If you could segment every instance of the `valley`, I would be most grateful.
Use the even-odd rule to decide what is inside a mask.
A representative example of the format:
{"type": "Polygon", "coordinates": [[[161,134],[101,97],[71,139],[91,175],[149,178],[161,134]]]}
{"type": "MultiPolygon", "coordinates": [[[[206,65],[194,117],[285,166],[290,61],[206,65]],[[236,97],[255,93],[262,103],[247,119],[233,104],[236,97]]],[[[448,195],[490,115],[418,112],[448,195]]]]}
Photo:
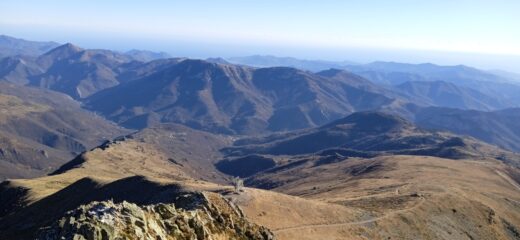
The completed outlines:
{"type": "Polygon", "coordinates": [[[377,62],[366,64],[258,56],[224,59],[171,58],[167,53],[135,50],[125,52],[82,48],[69,43],[46,49],[50,43],[32,43],[7,37],[10,45],[0,48],[0,119],[0,239],[346,239],[520,239],[520,159],[516,108],[520,103],[514,91],[520,86],[502,76],[469,67],[377,62]]]}

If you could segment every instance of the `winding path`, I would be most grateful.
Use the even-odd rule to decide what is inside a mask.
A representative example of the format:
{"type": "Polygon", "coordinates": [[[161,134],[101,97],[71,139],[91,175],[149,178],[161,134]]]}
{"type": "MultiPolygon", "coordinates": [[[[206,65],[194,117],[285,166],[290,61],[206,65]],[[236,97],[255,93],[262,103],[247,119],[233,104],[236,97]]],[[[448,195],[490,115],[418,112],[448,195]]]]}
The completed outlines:
{"type": "Polygon", "coordinates": [[[286,231],[299,230],[309,228],[323,228],[332,227],[347,226],[360,225],[375,222],[395,215],[407,212],[416,208],[423,204],[425,202],[425,198],[423,197],[422,196],[420,202],[409,208],[398,210],[385,214],[381,216],[372,218],[365,220],[349,222],[340,223],[324,224],[313,224],[303,225],[291,227],[275,229],[271,230],[275,233],[278,233],[286,231]]]}
{"type": "Polygon", "coordinates": [[[515,187],[519,190],[520,190],[520,186],[516,181],[512,179],[506,174],[500,171],[496,170],[495,171],[496,173],[509,183],[515,187]]]}
{"type": "MultiPolygon", "coordinates": [[[[360,225],[375,222],[399,214],[407,212],[414,209],[418,207],[424,203],[426,199],[423,197],[421,197],[421,201],[413,206],[409,208],[398,210],[385,214],[381,216],[372,218],[365,220],[349,222],[340,223],[324,224],[312,224],[290,227],[275,229],[273,229],[273,232],[278,233],[288,231],[305,229],[310,228],[325,228],[332,227],[349,226],[360,225]]],[[[520,190],[520,185],[506,174],[500,171],[496,170],[494,171],[506,181],[519,190],[520,190]]]]}

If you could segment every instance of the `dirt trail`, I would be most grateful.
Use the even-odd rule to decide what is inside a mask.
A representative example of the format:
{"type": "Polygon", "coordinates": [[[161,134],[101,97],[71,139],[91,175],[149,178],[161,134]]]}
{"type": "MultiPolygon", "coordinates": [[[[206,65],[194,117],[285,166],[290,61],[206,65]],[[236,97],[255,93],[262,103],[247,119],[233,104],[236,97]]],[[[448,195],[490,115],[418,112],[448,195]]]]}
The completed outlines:
{"type": "Polygon", "coordinates": [[[496,170],[495,171],[496,173],[505,180],[509,183],[515,187],[519,190],[520,190],[520,186],[517,182],[512,179],[506,174],[500,171],[496,170]]]}
{"type": "Polygon", "coordinates": [[[378,217],[375,217],[365,220],[350,222],[339,223],[327,224],[311,224],[291,227],[275,229],[271,230],[275,233],[278,233],[286,231],[297,230],[309,228],[323,228],[332,227],[347,226],[360,225],[375,222],[395,215],[407,212],[416,208],[423,204],[426,200],[422,196],[420,202],[409,208],[394,211],[383,215],[378,217]]]}
{"type": "MultiPolygon", "coordinates": [[[[391,212],[378,217],[375,217],[370,219],[358,221],[350,222],[339,223],[327,224],[313,224],[297,226],[277,229],[273,229],[273,232],[278,233],[286,231],[298,230],[302,229],[311,228],[323,228],[332,227],[347,226],[360,225],[375,222],[399,214],[407,212],[416,208],[423,204],[425,201],[425,199],[421,197],[421,201],[412,207],[391,212]]],[[[506,174],[500,171],[496,170],[494,171],[505,180],[520,191],[520,185],[506,174]]]]}

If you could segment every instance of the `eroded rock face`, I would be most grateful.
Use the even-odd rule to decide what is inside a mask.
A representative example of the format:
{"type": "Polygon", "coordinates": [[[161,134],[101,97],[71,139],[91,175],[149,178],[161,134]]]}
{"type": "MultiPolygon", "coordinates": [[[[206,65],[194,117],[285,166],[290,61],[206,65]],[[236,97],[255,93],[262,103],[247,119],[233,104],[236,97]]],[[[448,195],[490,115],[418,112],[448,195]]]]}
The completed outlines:
{"type": "Polygon", "coordinates": [[[267,229],[247,221],[236,207],[216,194],[210,193],[181,195],[175,202],[182,206],[176,207],[174,203],[161,203],[142,206],[127,202],[115,203],[111,201],[93,202],[68,212],[59,220],[48,227],[41,229],[38,239],[44,240],[57,239],[92,240],[125,239],[142,239],[159,240],[182,239],[253,239],[266,240],[274,239],[272,233],[267,229]]]}

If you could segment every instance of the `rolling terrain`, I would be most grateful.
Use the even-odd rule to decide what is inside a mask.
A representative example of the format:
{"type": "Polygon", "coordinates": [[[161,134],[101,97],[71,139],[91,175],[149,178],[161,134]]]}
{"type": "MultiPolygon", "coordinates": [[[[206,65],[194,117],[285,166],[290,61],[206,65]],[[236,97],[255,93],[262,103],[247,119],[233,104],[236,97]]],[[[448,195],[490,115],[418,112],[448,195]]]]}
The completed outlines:
{"type": "Polygon", "coordinates": [[[484,162],[468,160],[454,160],[432,157],[410,156],[388,156],[368,159],[351,159],[325,165],[314,165],[310,163],[274,172],[263,173],[252,178],[251,182],[270,181],[275,188],[269,188],[272,190],[344,208],[355,209],[363,213],[355,217],[345,218],[336,217],[319,220],[309,223],[279,226],[275,218],[257,216],[258,222],[271,229],[279,239],[314,239],[322,237],[337,239],[486,239],[518,239],[519,209],[518,201],[519,195],[518,183],[506,174],[518,174],[518,170],[496,162],[484,162]]]}
{"type": "MultiPolygon", "coordinates": [[[[222,231],[241,232],[240,228],[257,228],[247,222],[240,211],[233,210],[234,205],[215,192],[222,190],[229,191],[229,187],[222,186],[215,183],[201,180],[206,178],[218,182],[226,181],[227,177],[222,174],[211,170],[211,158],[219,158],[210,154],[218,154],[219,145],[227,140],[181,126],[169,125],[156,129],[148,129],[102,145],[77,157],[50,175],[42,178],[3,181],[1,188],[0,203],[2,210],[0,216],[0,232],[5,239],[31,239],[43,234],[53,236],[54,232],[41,232],[42,226],[47,229],[70,211],[79,211],[94,200],[106,204],[125,204],[122,200],[143,206],[144,211],[149,206],[160,203],[179,209],[181,217],[194,216],[181,211],[194,211],[199,208],[202,213],[194,212],[204,218],[207,211],[211,210],[210,218],[203,221],[205,227],[210,222],[216,225],[224,224],[219,231],[212,227],[208,228],[213,233],[222,231]],[[194,144],[205,144],[206,148],[193,148],[194,144]],[[155,141],[160,141],[164,145],[157,145],[155,141]]],[[[56,227],[55,229],[69,234],[82,233],[56,227]]],[[[259,239],[270,239],[267,230],[261,230],[265,233],[259,239]]],[[[181,228],[180,233],[189,235],[191,231],[181,228]]],[[[190,222],[189,226],[196,229],[200,227],[194,226],[190,222]]],[[[115,228],[115,232],[127,231],[115,228]]],[[[98,227],[103,228],[103,224],[97,223],[98,227]]],[[[151,229],[149,234],[157,234],[151,229]]],[[[196,236],[201,236],[195,229],[196,236]]],[[[167,221],[158,219],[152,221],[167,221]]],[[[132,217],[139,218],[139,214],[132,217]]],[[[90,224],[94,224],[94,218],[90,224]]]]}
{"type": "MultiPolygon", "coordinates": [[[[226,142],[217,136],[179,126],[163,126],[155,130],[145,130],[106,144],[83,154],[49,176],[34,179],[6,181],[0,187],[0,230],[7,239],[29,238],[43,233],[41,229],[57,229],[52,224],[62,218],[69,219],[70,211],[80,213],[93,206],[87,204],[96,201],[116,209],[130,207],[124,200],[145,207],[151,204],[172,204],[181,209],[190,209],[179,200],[186,194],[200,196],[220,209],[228,203],[252,224],[263,226],[277,239],[313,239],[317,238],[354,239],[366,238],[377,239],[413,239],[418,236],[431,239],[465,239],[469,238],[516,239],[518,231],[520,200],[518,178],[520,172],[505,161],[495,159],[491,156],[474,157],[468,154],[454,159],[417,155],[390,154],[357,156],[341,155],[341,151],[334,152],[334,160],[317,154],[284,154],[275,167],[255,173],[246,178],[246,186],[264,188],[270,191],[251,188],[235,193],[225,184],[230,177],[219,173],[210,178],[197,165],[210,169],[219,157],[195,157],[217,154],[215,150],[226,142]],[[154,141],[166,142],[153,132],[160,132],[169,137],[173,135],[171,147],[192,138],[194,143],[200,143],[199,138],[208,139],[207,143],[198,146],[216,146],[197,154],[187,155],[187,160],[170,155],[183,152],[183,146],[168,154],[167,149],[158,147],[154,141]]],[[[385,117],[391,124],[374,124],[373,134],[394,133],[396,128],[412,132],[413,126],[399,118],[383,114],[367,113],[363,117],[385,117]]],[[[323,126],[327,128],[348,123],[340,121],[323,126]]],[[[355,115],[350,120],[370,124],[355,115]]],[[[94,218],[86,223],[102,226],[94,218]]],[[[199,149],[188,143],[186,149],[199,149]]],[[[470,149],[484,144],[475,143],[470,149]]],[[[401,146],[401,150],[406,150],[409,146],[401,146]]]]}
{"type": "Polygon", "coordinates": [[[449,108],[468,109],[487,111],[506,108],[515,105],[499,99],[491,97],[473,89],[464,87],[459,87],[456,85],[451,83],[439,81],[431,82],[427,81],[419,82],[421,81],[413,82],[406,82],[396,86],[394,88],[403,93],[410,99],[415,99],[424,101],[423,105],[432,106],[440,106],[449,108]]]}
{"type": "Polygon", "coordinates": [[[321,152],[325,155],[332,155],[337,154],[345,156],[349,154],[365,156],[384,154],[426,155],[457,159],[461,158],[494,157],[504,156],[504,160],[510,159],[514,165],[519,163],[514,154],[507,158],[508,152],[474,139],[460,136],[445,132],[438,132],[425,130],[400,117],[380,112],[358,112],[317,128],[308,129],[270,135],[263,137],[244,138],[234,142],[234,146],[222,150],[232,156],[241,156],[251,154],[290,155],[310,154],[321,152]]]}
{"type": "Polygon", "coordinates": [[[419,111],[416,115],[416,123],[424,128],[435,129],[441,129],[453,132],[458,134],[470,136],[479,139],[488,143],[497,145],[503,148],[518,152],[520,149],[520,136],[518,119],[520,112],[519,108],[514,108],[488,112],[445,108],[437,108],[431,107],[419,111]]]}
{"type": "Polygon", "coordinates": [[[85,50],[74,45],[70,44],[65,44],[38,57],[36,60],[37,65],[43,70],[41,74],[35,75],[30,77],[30,85],[37,86],[65,93],[76,99],[84,98],[96,92],[119,84],[117,77],[119,69],[122,65],[131,61],[131,58],[122,54],[106,50],[85,50]]]}
{"type": "Polygon", "coordinates": [[[89,49],[84,49],[69,43],[51,49],[39,55],[33,56],[22,56],[16,55],[3,58],[0,62],[0,79],[23,85],[27,85],[36,86],[64,93],[76,99],[80,99],[85,98],[101,90],[118,85],[122,81],[127,81],[132,79],[132,73],[136,73],[141,66],[150,66],[145,63],[157,59],[167,58],[167,55],[146,51],[133,50],[126,53],[121,53],[107,50],[89,49]]]}
{"type": "Polygon", "coordinates": [[[317,72],[332,69],[342,69],[363,77],[374,83],[399,92],[403,92],[410,101],[423,105],[443,107],[453,107],[485,111],[492,110],[499,110],[505,108],[518,107],[520,102],[516,93],[520,88],[516,79],[515,75],[502,73],[498,71],[493,72],[485,71],[462,65],[452,66],[441,66],[429,63],[417,64],[411,64],[379,61],[365,64],[354,64],[347,62],[312,61],[297,59],[288,59],[271,56],[248,56],[227,59],[233,63],[253,66],[270,67],[282,66],[291,67],[317,72]]]}
{"type": "Polygon", "coordinates": [[[217,58],[206,59],[170,58],[166,54],[140,50],[122,52],[81,48],[70,43],[45,49],[46,44],[9,38],[7,46],[13,50],[0,60],[0,220],[0,239],[264,239],[520,239],[520,153],[520,133],[518,105],[518,85],[504,76],[464,66],[445,66],[380,62],[361,64],[263,56],[227,59],[217,58]]]}
{"type": "MultiPolygon", "coordinates": [[[[502,108],[506,108],[517,107],[520,102],[517,92],[520,90],[520,85],[513,79],[493,74],[489,72],[462,65],[452,66],[441,66],[429,63],[419,64],[409,64],[390,62],[376,62],[368,64],[349,66],[345,68],[376,83],[388,85],[399,85],[408,82],[438,82],[440,81],[450,83],[463,88],[465,92],[473,90],[472,96],[477,92],[481,95],[485,95],[481,100],[487,101],[491,100],[500,104],[491,109],[483,108],[473,108],[476,110],[498,110],[502,108]]],[[[440,107],[451,107],[448,105],[437,105],[440,107]]]]}
{"type": "MultiPolygon", "coordinates": [[[[418,237],[432,239],[516,239],[518,235],[519,188],[518,175],[519,156],[475,140],[447,134],[437,134],[419,129],[401,118],[379,113],[355,113],[348,117],[316,129],[242,140],[235,142],[235,147],[227,149],[233,157],[222,161],[228,164],[222,169],[230,174],[245,176],[247,186],[257,187],[316,201],[359,211],[348,217],[337,217],[309,223],[300,223],[282,227],[275,219],[257,212],[258,221],[273,230],[274,234],[281,239],[313,239],[325,236],[337,239],[414,239],[418,237]],[[247,167],[242,161],[261,162],[270,160],[272,165],[246,173],[247,167]],[[232,168],[236,163],[242,168],[232,168]]],[[[247,201],[248,196],[240,196],[238,201],[247,201]]],[[[252,166],[263,166],[258,163],[252,166]]]]}
{"type": "Polygon", "coordinates": [[[16,56],[3,59],[1,69],[0,79],[24,85],[30,85],[53,90],[64,93],[76,99],[83,98],[99,90],[117,85],[117,68],[123,64],[132,61],[130,57],[110,51],[100,50],[85,50],[71,44],[64,44],[36,57],[31,58],[27,58],[16,56]]]}
{"type": "Polygon", "coordinates": [[[0,104],[1,108],[0,125],[0,139],[2,143],[0,147],[0,178],[20,178],[40,176],[53,170],[82,152],[94,147],[105,141],[129,132],[128,131],[91,113],[81,109],[80,104],[72,100],[68,96],[50,91],[34,88],[21,86],[14,84],[0,81],[0,104]]]}
{"type": "Polygon", "coordinates": [[[339,80],[290,68],[264,68],[260,69],[188,59],[178,62],[155,73],[100,92],[86,99],[86,108],[102,114],[126,127],[140,129],[155,123],[170,122],[180,123],[195,128],[219,133],[236,134],[248,134],[269,131],[282,131],[317,126],[355,111],[376,109],[392,103],[394,99],[381,94],[379,88],[354,76],[344,76],[339,80]]]}

